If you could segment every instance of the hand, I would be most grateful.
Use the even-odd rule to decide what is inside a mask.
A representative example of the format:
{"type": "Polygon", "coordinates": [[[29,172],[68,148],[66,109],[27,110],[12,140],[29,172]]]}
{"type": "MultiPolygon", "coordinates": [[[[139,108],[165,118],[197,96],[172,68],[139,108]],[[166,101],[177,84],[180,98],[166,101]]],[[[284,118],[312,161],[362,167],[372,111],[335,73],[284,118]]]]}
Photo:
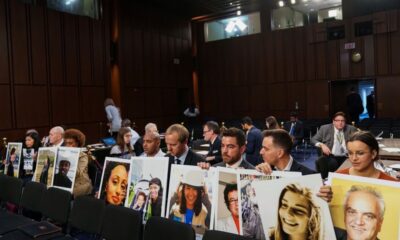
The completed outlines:
{"type": "Polygon", "coordinates": [[[262,163],[256,166],[256,170],[265,174],[270,174],[272,173],[272,169],[271,166],[267,163],[262,163]]]}
{"type": "Polygon", "coordinates": [[[209,156],[204,159],[207,161],[211,161],[215,159],[215,156],[209,156]]]}
{"type": "Polygon", "coordinates": [[[324,154],[325,155],[329,156],[331,153],[330,149],[324,144],[319,145],[321,146],[322,151],[324,154]]]}
{"type": "Polygon", "coordinates": [[[206,162],[199,162],[198,161],[197,166],[203,169],[208,170],[210,167],[210,163],[206,162]]]}
{"type": "Polygon", "coordinates": [[[331,202],[333,195],[332,189],[331,186],[327,185],[324,185],[320,187],[319,193],[317,193],[317,196],[320,197],[329,203],[330,202],[331,202]]]}

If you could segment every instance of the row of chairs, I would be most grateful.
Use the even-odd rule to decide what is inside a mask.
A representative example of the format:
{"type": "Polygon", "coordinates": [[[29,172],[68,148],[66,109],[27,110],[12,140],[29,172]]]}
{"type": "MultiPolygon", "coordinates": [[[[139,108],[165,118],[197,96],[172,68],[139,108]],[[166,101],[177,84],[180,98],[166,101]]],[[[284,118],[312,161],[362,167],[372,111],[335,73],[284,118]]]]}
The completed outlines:
{"type": "MultiPolygon", "coordinates": [[[[0,239],[4,240],[9,239],[16,239],[21,240],[33,238],[23,233],[21,229],[41,221],[48,221],[60,227],[63,231],[49,235],[45,235],[46,239],[77,239],[140,240],[166,239],[183,240],[195,240],[196,236],[193,228],[189,225],[158,217],[151,217],[147,222],[146,226],[143,226],[141,213],[131,209],[120,206],[106,205],[104,201],[88,196],[82,196],[72,200],[72,196],[70,192],[55,188],[51,188],[47,189],[45,185],[34,182],[29,182],[23,187],[22,180],[4,175],[0,175],[0,203],[2,207],[0,211],[0,239]],[[4,210],[7,204],[18,206],[18,211],[14,213],[4,210]]],[[[207,231],[202,239],[207,240],[234,239],[241,240],[248,240],[250,239],[238,235],[215,231],[207,231]]]]}

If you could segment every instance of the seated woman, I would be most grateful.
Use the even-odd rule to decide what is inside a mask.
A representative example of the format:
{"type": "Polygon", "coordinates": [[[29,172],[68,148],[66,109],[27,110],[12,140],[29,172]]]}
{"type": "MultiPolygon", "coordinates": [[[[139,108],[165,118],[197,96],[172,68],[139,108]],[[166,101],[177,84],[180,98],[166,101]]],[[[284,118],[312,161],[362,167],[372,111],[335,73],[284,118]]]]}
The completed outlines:
{"type": "Polygon", "coordinates": [[[348,154],[348,158],[352,166],[349,168],[343,169],[336,171],[337,173],[346,174],[357,176],[373,178],[386,180],[393,181],[399,181],[381,171],[376,168],[374,162],[378,160],[379,150],[379,145],[377,141],[373,135],[369,132],[365,131],[360,131],[352,134],[349,139],[347,143],[348,154]]]}
{"type": "Polygon", "coordinates": [[[20,177],[26,182],[30,181],[32,178],[36,168],[36,163],[38,151],[39,147],[41,147],[41,142],[39,136],[36,132],[28,132],[25,136],[25,140],[23,143],[23,152],[21,160],[20,169],[20,177]]]}
{"type": "MultiPolygon", "coordinates": [[[[77,169],[75,181],[73,189],[73,193],[74,197],[91,194],[92,192],[92,183],[90,177],[89,179],[88,170],[89,158],[87,154],[81,151],[80,154],[77,169]]],[[[80,147],[80,148],[85,146],[85,135],[80,131],[76,129],[69,129],[64,132],[64,145],[67,147],[80,147]]]]}
{"type": "Polygon", "coordinates": [[[266,118],[266,129],[269,130],[275,129],[279,129],[281,128],[279,124],[274,116],[270,116],[266,118]]]}
{"type": "Polygon", "coordinates": [[[119,130],[117,138],[117,145],[113,146],[110,152],[111,155],[114,156],[126,159],[130,159],[133,156],[135,156],[133,149],[130,143],[131,142],[132,134],[129,128],[123,127],[119,130]]]}

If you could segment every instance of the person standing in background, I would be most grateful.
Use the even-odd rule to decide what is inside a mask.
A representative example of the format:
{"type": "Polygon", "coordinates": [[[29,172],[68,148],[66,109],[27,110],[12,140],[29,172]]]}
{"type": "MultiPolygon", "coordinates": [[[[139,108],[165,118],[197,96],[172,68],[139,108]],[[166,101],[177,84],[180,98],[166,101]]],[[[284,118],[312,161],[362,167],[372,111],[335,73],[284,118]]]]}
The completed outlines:
{"type": "Polygon", "coordinates": [[[372,92],[367,96],[367,105],[366,105],[368,113],[370,119],[373,119],[375,116],[375,96],[374,91],[370,91],[372,92]]]}
{"type": "Polygon", "coordinates": [[[355,91],[355,87],[351,87],[350,90],[350,91],[346,98],[347,110],[350,118],[350,122],[353,122],[358,123],[359,121],[359,115],[363,113],[364,111],[364,107],[363,107],[361,98],[358,92],[355,91]]]}
{"type": "Polygon", "coordinates": [[[117,137],[119,129],[121,128],[121,119],[120,110],[116,107],[114,102],[113,99],[109,98],[107,98],[104,102],[105,111],[107,116],[108,121],[107,125],[109,126],[110,134],[115,138],[117,137]]]}

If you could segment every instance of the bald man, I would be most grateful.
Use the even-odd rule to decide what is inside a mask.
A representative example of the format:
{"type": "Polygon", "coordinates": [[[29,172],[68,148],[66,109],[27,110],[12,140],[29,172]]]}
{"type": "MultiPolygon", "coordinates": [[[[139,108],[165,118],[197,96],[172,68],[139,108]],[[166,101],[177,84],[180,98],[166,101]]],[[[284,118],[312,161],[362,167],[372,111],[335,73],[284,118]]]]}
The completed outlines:
{"type": "Polygon", "coordinates": [[[49,146],[54,147],[58,147],[62,146],[64,141],[63,137],[64,133],[64,129],[62,127],[58,126],[56,126],[51,129],[49,133],[49,146]]]}

